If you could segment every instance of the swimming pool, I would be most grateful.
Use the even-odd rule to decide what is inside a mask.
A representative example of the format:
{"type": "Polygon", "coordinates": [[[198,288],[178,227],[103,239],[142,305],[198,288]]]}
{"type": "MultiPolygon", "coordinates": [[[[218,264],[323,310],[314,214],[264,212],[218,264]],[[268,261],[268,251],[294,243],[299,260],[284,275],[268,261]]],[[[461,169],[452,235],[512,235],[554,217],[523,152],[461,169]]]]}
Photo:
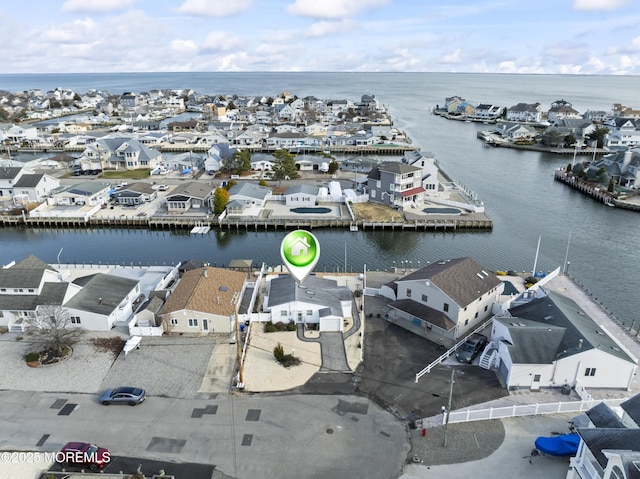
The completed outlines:
{"type": "Polygon", "coordinates": [[[429,207],[431,208],[427,208],[423,209],[423,212],[429,214],[461,214],[462,212],[460,209],[448,207],[443,207],[439,208],[433,207],[429,207]]]}
{"type": "Polygon", "coordinates": [[[297,208],[291,208],[290,211],[294,213],[303,214],[324,214],[332,212],[331,208],[321,207],[299,207],[297,208]]]}

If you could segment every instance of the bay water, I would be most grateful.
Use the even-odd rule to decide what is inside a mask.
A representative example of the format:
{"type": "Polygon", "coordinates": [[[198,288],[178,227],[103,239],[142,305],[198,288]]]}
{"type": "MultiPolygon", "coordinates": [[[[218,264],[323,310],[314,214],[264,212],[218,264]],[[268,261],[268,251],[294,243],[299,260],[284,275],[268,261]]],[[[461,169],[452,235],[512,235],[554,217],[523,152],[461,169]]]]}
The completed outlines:
{"type": "MultiPolygon", "coordinates": [[[[71,88],[82,94],[92,88],[118,94],[128,91],[139,92],[158,88],[189,89],[208,94],[274,96],[285,90],[300,97],[311,95],[321,98],[359,100],[362,94],[371,94],[388,107],[395,126],[407,132],[413,142],[423,150],[433,152],[444,172],[473,191],[483,203],[495,226],[491,231],[449,231],[443,232],[314,230],[323,250],[316,270],[362,271],[363,267],[382,270],[409,264],[413,269],[446,258],[472,256],[488,268],[533,271],[537,245],[541,241],[535,270],[547,272],[559,266],[569,271],[606,309],[628,325],[639,323],[640,298],[637,289],[640,266],[639,214],[602,205],[553,180],[555,169],[565,167],[572,157],[484,147],[475,133],[488,125],[450,121],[429,114],[433,107],[444,104],[446,97],[458,95],[474,103],[491,103],[508,107],[520,102],[540,102],[545,110],[557,99],[569,100],[577,111],[610,110],[614,102],[640,109],[639,78],[624,76],[579,76],[419,73],[151,73],[117,74],[66,74],[0,75],[0,90],[71,88]]],[[[79,263],[169,264],[188,259],[200,259],[216,265],[228,264],[231,259],[253,259],[255,263],[280,264],[279,245],[286,231],[242,231],[213,229],[208,235],[190,235],[186,232],[98,229],[30,229],[20,228],[0,228],[0,262],[4,264],[34,253],[46,262],[79,263]]]]}

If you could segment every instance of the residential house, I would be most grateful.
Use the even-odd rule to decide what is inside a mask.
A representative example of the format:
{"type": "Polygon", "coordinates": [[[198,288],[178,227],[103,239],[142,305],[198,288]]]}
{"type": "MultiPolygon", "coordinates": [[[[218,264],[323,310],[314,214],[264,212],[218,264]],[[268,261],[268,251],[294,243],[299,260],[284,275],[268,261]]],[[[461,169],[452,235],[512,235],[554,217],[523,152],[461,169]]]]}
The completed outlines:
{"type": "Polygon", "coordinates": [[[474,115],[476,111],[476,107],[474,106],[470,103],[466,101],[462,101],[464,102],[459,103],[456,108],[455,113],[459,115],[469,116],[470,117],[474,115]]]}
{"type": "Polygon", "coordinates": [[[23,174],[36,174],[31,170],[23,167],[3,166],[0,169],[0,197],[13,197],[15,185],[23,174]]]}
{"type": "Polygon", "coordinates": [[[152,201],[157,198],[157,190],[152,187],[149,183],[143,182],[136,182],[132,184],[124,187],[112,193],[112,198],[117,204],[124,205],[138,205],[152,201]]]}
{"type": "Polygon", "coordinates": [[[612,117],[612,113],[601,110],[588,110],[584,113],[583,117],[587,120],[592,121],[590,122],[601,124],[606,122],[612,117]]]}
{"type": "Polygon", "coordinates": [[[315,206],[318,194],[318,188],[314,186],[305,184],[300,184],[287,187],[284,194],[286,206],[308,206],[312,207],[315,206]]]}
{"type": "Polygon", "coordinates": [[[631,108],[623,105],[619,103],[614,103],[612,110],[614,117],[624,118],[629,119],[633,119],[635,120],[640,119],[640,110],[631,108]]]}
{"type": "Polygon", "coordinates": [[[506,116],[506,121],[519,122],[524,122],[539,123],[542,119],[542,111],[540,103],[537,102],[532,104],[520,103],[507,109],[506,116]]]}
{"type": "Polygon", "coordinates": [[[22,174],[15,184],[13,191],[14,203],[19,203],[24,204],[30,202],[40,202],[45,201],[52,191],[60,187],[60,181],[58,178],[44,174],[22,174]]]}
{"type": "Polygon", "coordinates": [[[551,104],[551,107],[547,113],[547,118],[549,122],[553,124],[559,120],[566,118],[581,118],[579,112],[572,108],[572,104],[569,102],[562,99],[556,101],[551,104]]]}
{"type": "Polygon", "coordinates": [[[389,305],[389,310],[385,315],[385,319],[401,327],[435,342],[446,345],[451,345],[463,338],[494,314],[492,306],[498,302],[505,284],[481,264],[471,257],[464,257],[435,262],[415,271],[380,288],[380,294],[393,300],[389,305]]]}
{"type": "Polygon", "coordinates": [[[133,315],[133,304],[140,295],[140,286],[137,280],[101,273],[97,273],[76,279],[72,283],[82,288],[63,305],[71,316],[72,323],[79,327],[90,330],[109,331],[118,323],[124,323],[133,315]]]}
{"type": "Polygon", "coordinates": [[[398,162],[384,162],[370,170],[367,179],[367,190],[369,194],[370,200],[390,206],[394,207],[403,208],[407,206],[419,204],[423,202],[425,189],[422,185],[422,168],[398,162]]]}
{"type": "Polygon", "coordinates": [[[628,148],[604,156],[600,159],[590,164],[587,169],[597,174],[601,167],[605,169],[610,179],[614,180],[616,184],[628,188],[637,188],[640,184],[640,148],[628,148]]]}
{"type": "Polygon", "coordinates": [[[236,316],[241,299],[244,293],[247,275],[244,273],[205,265],[201,268],[186,271],[159,313],[159,319],[165,330],[172,333],[199,333],[203,334],[224,333],[229,334],[236,329],[236,316]]]}
{"type": "Polygon", "coordinates": [[[608,122],[605,126],[610,130],[605,138],[604,145],[611,149],[620,149],[630,147],[640,146],[640,119],[636,120],[621,118],[617,117],[608,122]]]}
{"type": "Polygon", "coordinates": [[[352,292],[346,286],[338,286],[337,281],[312,275],[307,276],[299,285],[290,275],[281,275],[276,277],[267,277],[267,293],[264,300],[264,310],[271,313],[271,319],[273,323],[281,322],[287,324],[294,323],[306,329],[318,329],[322,332],[334,331],[343,332],[344,321],[357,317],[358,313],[352,292]]]}
{"type": "Polygon", "coordinates": [[[551,387],[560,387],[566,384],[572,387],[628,389],[636,372],[638,359],[634,357],[570,298],[554,292],[539,288],[535,291],[528,290],[511,303],[511,308],[494,318],[490,344],[485,351],[506,388],[529,388],[533,390],[551,387]]]}
{"type": "Polygon", "coordinates": [[[152,169],[158,166],[162,161],[162,153],[157,150],[150,149],[137,139],[128,137],[116,136],[114,137],[104,137],[87,146],[78,160],[83,169],[107,169],[123,170],[152,169]],[[96,164],[100,167],[95,168],[96,164]]]}
{"type": "Polygon", "coordinates": [[[257,171],[259,170],[266,171],[272,171],[276,161],[274,155],[263,153],[253,153],[250,162],[251,166],[251,170],[257,171]]]}
{"type": "Polygon", "coordinates": [[[248,182],[240,182],[229,189],[229,201],[236,201],[246,206],[264,208],[267,199],[272,193],[272,189],[248,182]]]}
{"type": "Polygon", "coordinates": [[[0,326],[5,327],[10,331],[23,332],[27,329],[29,320],[35,319],[39,308],[45,306],[61,306],[78,290],[63,280],[59,272],[35,256],[31,255],[17,262],[13,262],[0,268],[0,326]]]}
{"type": "Polygon", "coordinates": [[[213,193],[212,188],[203,184],[196,182],[190,182],[179,185],[167,196],[166,201],[167,207],[169,211],[178,212],[185,212],[194,209],[210,209],[213,193]]]}
{"type": "Polygon", "coordinates": [[[273,134],[266,138],[266,143],[267,147],[275,148],[279,149],[284,148],[293,148],[300,147],[317,146],[321,144],[320,140],[318,138],[309,136],[303,133],[283,133],[279,134],[273,134]]]}
{"type": "Polygon", "coordinates": [[[606,403],[601,403],[587,411],[586,415],[589,419],[589,427],[579,427],[577,431],[580,437],[580,441],[576,455],[570,459],[569,469],[565,479],[640,479],[640,394],[620,403],[619,408],[622,412],[622,418],[606,403]]]}
{"type": "Polygon", "coordinates": [[[532,139],[536,137],[538,133],[534,127],[517,123],[508,122],[500,124],[499,130],[503,138],[507,138],[513,141],[520,140],[525,140],[532,139]]]}
{"type": "Polygon", "coordinates": [[[445,100],[444,110],[448,113],[452,114],[456,112],[459,105],[467,100],[458,96],[453,96],[451,97],[447,97],[445,100]]]}
{"type": "Polygon", "coordinates": [[[57,190],[53,191],[47,201],[49,205],[65,206],[84,205],[89,205],[93,206],[107,203],[110,198],[110,194],[111,187],[107,184],[101,182],[91,181],[87,181],[72,185],[62,186],[57,190]]]}
{"type": "Polygon", "coordinates": [[[438,174],[439,170],[435,160],[435,156],[431,153],[423,153],[418,150],[406,151],[403,157],[402,162],[421,169],[421,184],[425,191],[425,196],[434,196],[438,195],[440,188],[440,183],[438,179],[438,174]]]}
{"type": "Polygon", "coordinates": [[[502,107],[492,104],[481,103],[477,106],[473,117],[476,118],[488,120],[495,120],[500,116],[502,111],[502,107]]]}
{"type": "Polygon", "coordinates": [[[129,92],[125,92],[120,96],[120,100],[119,104],[122,108],[127,109],[134,109],[139,103],[139,97],[134,93],[129,92]]]}
{"type": "Polygon", "coordinates": [[[29,125],[1,124],[0,127],[0,143],[19,144],[26,142],[33,142],[38,140],[38,132],[36,127],[29,125]]]}
{"type": "Polygon", "coordinates": [[[556,128],[566,136],[572,134],[578,143],[583,144],[587,137],[589,135],[597,128],[597,124],[581,118],[580,119],[570,118],[564,118],[557,122],[556,128]]]}

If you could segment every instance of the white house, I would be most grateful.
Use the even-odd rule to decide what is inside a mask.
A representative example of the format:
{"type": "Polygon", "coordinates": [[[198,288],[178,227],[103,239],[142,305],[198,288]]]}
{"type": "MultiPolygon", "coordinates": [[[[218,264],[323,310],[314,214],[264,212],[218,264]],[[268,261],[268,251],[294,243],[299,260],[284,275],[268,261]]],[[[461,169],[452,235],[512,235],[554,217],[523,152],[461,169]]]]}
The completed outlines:
{"type": "Polygon", "coordinates": [[[532,104],[520,103],[509,108],[506,112],[506,120],[516,122],[540,122],[542,119],[542,109],[540,103],[536,103],[532,104]]]}
{"type": "Polygon", "coordinates": [[[140,294],[139,282],[135,280],[101,273],[77,278],[73,283],[82,288],[72,298],[63,305],[71,316],[71,322],[79,327],[90,330],[108,331],[115,326],[117,322],[124,323],[132,316],[134,303],[140,294]]]}
{"type": "Polygon", "coordinates": [[[175,289],[159,313],[159,319],[165,330],[169,332],[211,334],[216,333],[229,333],[235,330],[235,318],[245,287],[246,273],[220,268],[205,266],[185,272],[175,289]]]}
{"type": "Polygon", "coordinates": [[[580,385],[588,389],[595,388],[628,389],[636,372],[638,360],[629,353],[603,328],[596,323],[572,299],[550,291],[544,291],[540,288],[535,295],[528,291],[523,293],[524,299],[501,316],[494,318],[490,344],[484,352],[486,356],[493,355],[493,364],[506,387],[528,388],[535,390],[542,388],[580,385]]]}
{"type": "Polygon", "coordinates": [[[51,197],[47,199],[47,203],[51,205],[67,206],[76,205],[89,205],[93,206],[108,202],[111,199],[109,193],[111,189],[109,185],[99,182],[86,181],[78,184],[61,187],[59,190],[52,193],[51,197]]]}
{"type": "Polygon", "coordinates": [[[478,325],[493,315],[492,307],[499,299],[504,289],[504,283],[473,258],[467,257],[435,262],[383,286],[380,290],[380,294],[393,300],[384,318],[414,333],[436,342],[452,344],[466,335],[478,325]]]}
{"type": "Polygon", "coordinates": [[[358,313],[352,293],[347,287],[337,285],[337,281],[310,275],[299,285],[290,275],[282,275],[268,279],[267,293],[264,303],[265,311],[270,312],[273,323],[282,322],[286,324],[295,323],[300,327],[307,329],[318,329],[322,331],[338,331],[342,332],[345,319],[354,318],[358,313]]]}
{"type": "Polygon", "coordinates": [[[14,199],[14,203],[35,202],[44,201],[51,192],[60,186],[60,182],[58,178],[44,174],[22,174],[14,186],[13,195],[14,199]]]}
{"type": "Polygon", "coordinates": [[[229,191],[229,201],[237,201],[246,206],[255,206],[263,208],[267,199],[267,197],[271,195],[272,189],[248,182],[240,182],[232,187],[229,191]]]}
{"type": "Polygon", "coordinates": [[[294,185],[287,187],[284,194],[285,200],[285,204],[288,206],[315,206],[318,194],[318,188],[311,185],[300,184],[298,185],[294,185]]]}

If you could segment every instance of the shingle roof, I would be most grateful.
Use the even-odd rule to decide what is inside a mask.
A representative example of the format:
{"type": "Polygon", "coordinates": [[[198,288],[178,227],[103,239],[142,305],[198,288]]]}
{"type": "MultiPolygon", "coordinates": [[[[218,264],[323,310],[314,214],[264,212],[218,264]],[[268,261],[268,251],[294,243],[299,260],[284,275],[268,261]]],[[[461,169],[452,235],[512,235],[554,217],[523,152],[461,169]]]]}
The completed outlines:
{"type": "Polygon", "coordinates": [[[394,301],[389,303],[389,307],[400,310],[443,329],[448,331],[453,329],[456,324],[443,313],[423,304],[417,302],[411,299],[401,299],[403,300],[394,301]]]}
{"type": "Polygon", "coordinates": [[[189,183],[178,185],[171,193],[166,199],[171,200],[176,197],[182,197],[204,199],[211,195],[212,191],[211,187],[194,182],[189,182],[189,183]]]}
{"type": "Polygon", "coordinates": [[[640,394],[638,394],[624,402],[620,406],[635,423],[640,427],[640,394]]]}
{"type": "Polygon", "coordinates": [[[343,286],[338,286],[337,281],[310,275],[303,281],[301,285],[297,285],[296,281],[289,275],[282,275],[277,278],[271,279],[269,287],[268,307],[286,304],[290,302],[297,301],[329,307],[333,315],[342,316],[342,312],[341,301],[353,301],[353,295],[349,289],[343,286]]]}
{"type": "Polygon", "coordinates": [[[466,306],[488,291],[501,285],[501,281],[473,258],[465,257],[436,262],[397,280],[398,283],[406,281],[428,280],[450,297],[460,306],[466,306]]]}
{"type": "Polygon", "coordinates": [[[423,171],[418,167],[413,166],[405,163],[397,162],[383,162],[377,167],[381,171],[388,172],[394,174],[404,174],[414,172],[418,172],[423,171]]]}
{"type": "Polygon", "coordinates": [[[605,403],[600,403],[587,411],[586,414],[596,428],[624,428],[625,426],[615,412],[605,403]]]}
{"type": "Polygon", "coordinates": [[[310,185],[304,184],[299,184],[297,185],[292,185],[286,188],[284,195],[286,196],[289,195],[296,194],[300,193],[308,195],[318,195],[318,187],[310,185]]]}
{"type": "Polygon", "coordinates": [[[185,272],[182,278],[160,312],[161,315],[168,314],[176,311],[185,310],[197,311],[224,316],[229,316],[235,313],[242,289],[246,279],[246,274],[221,268],[204,267],[185,272]]]}
{"type": "Polygon", "coordinates": [[[19,173],[22,169],[22,167],[0,167],[0,180],[9,180],[9,179],[13,180],[19,173]]]}
{"type": "Polygon", "coordinates": [[[268,194],[270,194],[272,190],[269,188],[258,185],[248,182],[242,182],[235,185],[229,190],[229,195],[231,199],[235,196],[243,196],[260,200],[264,200],[268,194]]]}
{"type": "Polygon", "coordinates": [[[39,287],[43,277],[45,269],[56,271],[33,255],[30,255],[14,265],[10,268],[6,268],[0,269],[0,287],[5,288],[13,288],[35,289],[39,287]]]}
{"type": "Polygon", "coordinates": [[[81,290],[66,303],[64,305],[65,307],[94,313],[107,316],[112,313],[135,287],[139,281],[101,273],[96,274],[76,279],[73,283],[82,286],[81,290]]]}
{"type": "Polygon", "coordinates": [[[507,327],[511,336],[513,343],[507,345],[511,357],[514,363],[521,364],[551,364],[556,358],[561,343],[566,333],[566,328],[543,324],[533,321],[519,318],[494,318],[507,327]]]}
{"type": "Polygon", "coordinates": [[[640,429],[630,428],[585,428],[578,428],[578,432],[584,442],[603,469],[607,466],[607,459],[602,450],[640,451],[640,429]]]}
{"type": "Polygon", "coordinates": [[[15,188],[31,188],[37,186],[40,182],[44,176],[44,174],[23,174],[14,185],[15,188]]]}

